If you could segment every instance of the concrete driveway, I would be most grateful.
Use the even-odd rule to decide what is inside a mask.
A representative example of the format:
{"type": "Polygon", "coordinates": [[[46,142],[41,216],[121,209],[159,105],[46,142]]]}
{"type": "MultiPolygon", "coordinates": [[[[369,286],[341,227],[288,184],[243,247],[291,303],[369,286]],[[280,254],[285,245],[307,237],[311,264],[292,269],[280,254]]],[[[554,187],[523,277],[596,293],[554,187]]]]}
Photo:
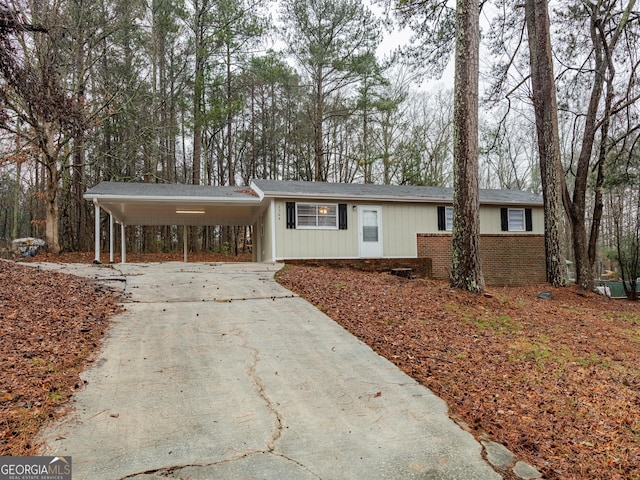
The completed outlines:
{"type": "Polygon", "coordinates": [[[74,398],[72,411],[65,419],[43,433],[43,454],[72,455],[75,480],[180,478],[185,479],[490,479],[501,478],[481,456],[481,445],[448,418],[446,404],[305,301],[278,285],[272,278],[281,265],[265,264],[200,264],[166,263],[117,265],[112,268],[68,265],[53,268],[123,286],[131,299],[126,312],[116,318],[97,360],[82,376],[87,384],[74,398]]]}

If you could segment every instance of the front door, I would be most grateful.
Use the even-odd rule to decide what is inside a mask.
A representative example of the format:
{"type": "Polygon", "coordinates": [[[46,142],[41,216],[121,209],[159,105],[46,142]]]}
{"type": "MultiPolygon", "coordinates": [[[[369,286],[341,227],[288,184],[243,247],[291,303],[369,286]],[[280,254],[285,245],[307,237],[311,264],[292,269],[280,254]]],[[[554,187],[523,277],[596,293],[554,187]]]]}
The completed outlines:
{"type": "Polygon", "coordinates": [[[382,210],[380,206],[359,206],[359,249],[360,257],[368,258],[383,257],[381,214],[382,210]]]}

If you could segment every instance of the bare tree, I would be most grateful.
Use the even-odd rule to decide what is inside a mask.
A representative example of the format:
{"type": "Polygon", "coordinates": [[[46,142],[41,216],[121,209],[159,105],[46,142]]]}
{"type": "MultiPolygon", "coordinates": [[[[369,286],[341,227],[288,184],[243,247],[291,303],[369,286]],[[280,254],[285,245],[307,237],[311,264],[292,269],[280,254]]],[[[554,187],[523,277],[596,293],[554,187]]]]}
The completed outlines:
{"type": "Polygon", "coordinates": [[[3,84],[0,90],[0,128],[19,136],[37,150],[37,159],[45,169],[43,196],[45,203],[45,235],[49,250],[55,253],[60,252],[58,190],[63,171],[67,166],[68,144],[72,138],[78,138],[85,127],[85,122],[82,107],[73,96],[68,94],[59,70],[62,63],[60,44],[64,33],[58,28],[45,28],[44,21],[55,25],[61,14],[52,6],[42,4],[35,19],[29,22],[25,18],[25,13],[12,4],[4,1],[0,5],[0,76],[3,84]]]}
{"type": "MultiPolygon", "coordinates": [[[[573,196],[571,195],[565,182],[563,191],[565,207],[571,220],[573,246],[576,263],[576,283],[586,289],[592,289],[594,285],[592,259],[589,258],[589,240],[586,229],[586,194],[588,186],[588,178],[598,131],[604,126],[608,126],[613,110],[610,105],[602,111],[601,104],[606,82],[611,81],[615,75],[614,60],[619,44],[629,26],[637,21],[637,17],[632,14],[635,4],[635,0],[620,4],[616,1],[581,2],[581,8],[577,11],[588,21],[590,45],[589,62],[585,62],[586,68],[577,72],[592,79],[590,96],[587,109],[584,115],[584,122],[582,140],[575,170],[570,166],[574,176],[573,196]]],[[[598,222],[591,237],[597,239],[598,222]]],[[[631,100],[628,94],[623,104],[631,100]]],[[[638,74],[634,72],[633,79],[638,74]]]]}

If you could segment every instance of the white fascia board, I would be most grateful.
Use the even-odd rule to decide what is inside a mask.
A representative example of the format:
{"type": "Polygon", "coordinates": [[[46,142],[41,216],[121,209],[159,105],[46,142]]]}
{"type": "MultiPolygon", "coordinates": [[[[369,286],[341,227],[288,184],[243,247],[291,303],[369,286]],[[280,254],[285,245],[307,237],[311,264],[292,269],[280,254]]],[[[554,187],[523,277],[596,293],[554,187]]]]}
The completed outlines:
{"type": "Polygon", "coordinates": [[[250,184],[250,188],[255,192],[258,194],[258,198],[262,201],[262,200],[265,196],[265,193],[255,184],[253,180],[252,180],[250,184]]]}

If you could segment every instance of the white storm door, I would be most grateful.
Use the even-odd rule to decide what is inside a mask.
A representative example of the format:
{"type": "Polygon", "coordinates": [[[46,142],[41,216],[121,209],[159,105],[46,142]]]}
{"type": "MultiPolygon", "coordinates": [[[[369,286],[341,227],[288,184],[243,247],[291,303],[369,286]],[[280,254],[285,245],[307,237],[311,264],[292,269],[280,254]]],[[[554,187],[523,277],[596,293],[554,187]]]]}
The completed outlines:
{"type": "Polygon", "coordinates": [[[368,258],[383,257],[382,231],[382,216],[381,218],[382,208],[379,206],[358,206],[359,216],[359,249],[360,257],[368,258]]]}

